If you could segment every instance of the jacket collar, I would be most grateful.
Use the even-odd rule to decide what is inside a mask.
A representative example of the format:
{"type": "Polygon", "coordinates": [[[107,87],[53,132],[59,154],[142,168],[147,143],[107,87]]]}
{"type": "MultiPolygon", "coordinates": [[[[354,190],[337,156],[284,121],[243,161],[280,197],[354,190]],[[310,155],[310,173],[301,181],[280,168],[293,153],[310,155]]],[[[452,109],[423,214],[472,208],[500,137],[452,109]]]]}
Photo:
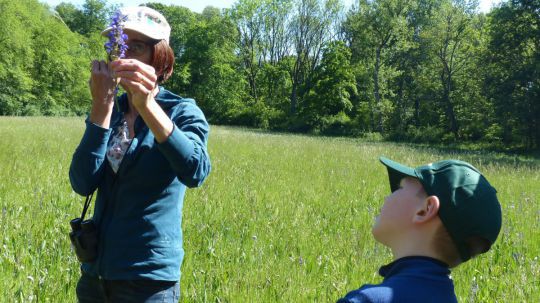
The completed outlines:
{"type": "Polygon", "coordinates": [[[385,280],[397,274],[408,272],[421,273],[423,272],[436,270],[437,271],[449,275],[450,273],[449,266],[445,263],[439,260],[430,257],[422,256],[410,256],[398,259],[388,264],[383,266],[379,269],[379,273],[385,280]]]}

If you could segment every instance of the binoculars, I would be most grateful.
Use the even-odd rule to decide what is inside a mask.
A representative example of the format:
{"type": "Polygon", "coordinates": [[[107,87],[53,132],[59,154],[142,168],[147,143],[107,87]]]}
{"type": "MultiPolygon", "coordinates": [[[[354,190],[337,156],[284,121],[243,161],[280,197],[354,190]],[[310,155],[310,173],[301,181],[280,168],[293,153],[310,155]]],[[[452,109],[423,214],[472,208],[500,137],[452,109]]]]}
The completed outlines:
{"type": "Polygon", "coordinates": [[[69,234],[72,246],[79,261],[86,263],[95,261],[97,257],[98,233],[97,229],[94,223],[91,219],[82,221],[81,218],[76,218],[70,221],[70,225],[72,230],[69,234]]]}

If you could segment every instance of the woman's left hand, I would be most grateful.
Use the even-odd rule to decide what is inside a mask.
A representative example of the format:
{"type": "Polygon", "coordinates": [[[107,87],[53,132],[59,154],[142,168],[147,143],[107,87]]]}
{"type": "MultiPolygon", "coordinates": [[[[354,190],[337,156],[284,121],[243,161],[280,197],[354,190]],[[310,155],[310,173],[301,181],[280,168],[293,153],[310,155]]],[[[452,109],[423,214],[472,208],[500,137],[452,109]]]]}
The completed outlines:
{"type": "Polygon", "coordinates": [[[115,78],[120,78],[120,85],[127,91],[130,96],[132,105],[139,111],[143,108],[147,106],[150,101],[154,100],[154,90],[156,86],[157,76],[153,67],[135,59],[119,59],[111,63],[112,76],[115,78]]]}

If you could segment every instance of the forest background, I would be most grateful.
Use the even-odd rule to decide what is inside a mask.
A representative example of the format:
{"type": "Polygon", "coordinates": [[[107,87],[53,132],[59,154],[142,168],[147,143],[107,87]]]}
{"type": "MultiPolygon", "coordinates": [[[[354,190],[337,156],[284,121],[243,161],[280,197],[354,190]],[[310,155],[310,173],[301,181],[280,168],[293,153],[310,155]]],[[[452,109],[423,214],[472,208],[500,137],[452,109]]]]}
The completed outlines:
{"type": "MultiPolygon", "coordinates": [[[[516,151],[539,150],[540,144],[540,0],[503,0],[487,14],[478,11],[478,1],[456,0],[361,0],[348,9],[338,0],[239,0],[229,9],[207,7],[200,14],[181,6],[152,3],[146,4],[163,13],[172,26],[171,44],[176,56],[175,74],[164,86],[183,96],[195,98],[212,124],[248,126],[271,130],[371,138],[434,144],[458,144],[516,151]]],[[[106,57],[100,32],[107,25],[109,16],[119,6],[102,0],[86,0],[82,7],[65,2],[52,7],[34,0],[16,1],[0,0],[0,115],[40,115],[63,116],[84,115],[91,105],[87,83],[90,73],[89,60],[106,57]]]]}

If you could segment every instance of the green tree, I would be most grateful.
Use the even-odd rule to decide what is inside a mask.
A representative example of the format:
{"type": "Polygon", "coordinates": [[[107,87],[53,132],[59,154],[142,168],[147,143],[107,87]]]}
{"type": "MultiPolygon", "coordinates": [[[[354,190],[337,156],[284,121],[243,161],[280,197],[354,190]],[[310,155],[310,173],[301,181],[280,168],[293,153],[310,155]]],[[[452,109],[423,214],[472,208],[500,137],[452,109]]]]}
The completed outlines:
{"type": "Polygon", "coordinates": [[[415,130],[422,124],[433,123],[427,119],[425,114],[420,119],[420,108],[421,100],[428,99],[424,96],[431,96],[431,93],[427,93],[425,88],[430,86],[422,82],[422,72],[428,66],[432,56],[429,51],[429,43],[423,36],[423,31],[429,28],[433,13],[439,1],[435,0],[419,0],[411,6],[407,15],[408,36],[401,38],[401,44],[406,47],[396,47],[393,52],[392,56],[388,62],[389,66],[395,66],[395,69],[399,72],[395,78],[391,79],[390,87],[394,93],[394,97],[392,98],[393,110],[387,124],[389,130],[388,135],[393,138],[398,139],[402,139],[407,137],[410,130],[415,130]]]}
{"type": "Polygon", "coordinates": [[[4,0],[0,0],[0,115],[20,115],[25,113],[25,109],[32,101],[31,87],[33,86],[33,80],[29,71],[31,68],[34,55],[31,45],[32,33],[26,29],[32,26],[32,22],[36,21],[26,8],[25,3],[4,0]]]}
{"type": "Polygon", "coordinates": [[[518,145],[529,148],[539,148],[540,144],[540,16],[540,1],[515,0],[507,2],[492,11],[489,17],[489,29],[490,37],[488,57],[487,61],[489,65],[485,86],[487,94],[494,105],[498,121],[499,129],[495,128],[496,136],[501,136],[506,145],[518,145]]]}
{"type": "Polygon", "coordinates": [[[290,110],[291,114],[296,114],[299,102],[304,95],[309,92],[312,86],[311,78],[315,69],[318,65],[321,57],[323,46],[332,40],[333,35],[337,32],[335,21],[339,20],[339,16],[343,8],[340,2],[336,0],[326,0],[322,1],[312,0],[297,0],[294,5],[294,13],[291,20],[289,33],[292,35],[293,47],[293,53],[295,58],[294,65],[291,66],[290,75],[292,84],[290,102],[290,110]]]}
{"type": "Polygon", "coordinates": [[[347,114],[351,111],[353,106],[351,100],[352,97],[357,94],[354,75],[350,63],[351,55],[350,51],[342,41],[335,41],[328,44],[324,49],[321,64],[317,67],[313,77],[314,87],[305,98],[304,106],[302,109],[302,115],[309,126],[313,129],[327,132],[342,133],[350,120],[347,114]]]}
{"type": "Polygon", "coordinates": [[[441,104],[447,121],[448,129],[456,139],[459,137],[459,130],[460,126],[456,111],[456,106],[455,95],[459,94],[459,88],[455,87],[456,82],[455,78],[459,76],[466,76],[463,72],[467,66],[474,63],[474,58],[471,45],[475,42],[475,32],[472,24],[474,17],[474,13],[477,3],[464,1],[444,0],[434,15],[434,19],[429,29],[424,32],[426,39],[430,44],[431,50],[436,57],[436,63],[433,70],[437,71],[440,84],[440,90],[439,95],[441,104]]]}
{"type": "Polygon", "coordinates": [[[290,69],[289,60],[286,59],[290,52],[292,39],[286,34],[290,27],[293,3],[291,0],[240,0],[228,13],[235,24],[238,32],[237,48],[241,71],[249,86],[247,92],[250,98],[248,110],[251,116],[256,115],[261,117],[252,121],[251,124],[260,125],[264,127],[273,127],[286,124],[286,115],[289,111],[290,96],[291,82],[287,74],[290,69]]]}
{"type": "Polygon", "coordinates": [[[257,100],[258,96],[257,75],[265,59],[262,55],[263,51],[262,35],[264,23],[264,6],[262,0],[239,0],[234,6],[230,12],[232,20],[235,22],[239,36],[238,42],[239,54],[242,64],[242,68],[245,72],[249,85],[249,92],[253,100],[257,100]]]}
{"type": "Polygon", "coordinates": [[[115,6],[108,6],[106,0],[86,0],[81,9],[79,9],[72,4],[67,2],[63,2],[56,6],[55,9],[58,14],[66,25],[73,31],[81,34],[87,37],[95,33],[100,32],[106,27],[108,18],[110,15],[116,8],[115,6]]]}
{"type": "Polygon", "coordinates": [[[63,23],[71,29],[72,31],[81,33],[82,25],[81,21],[84,17],[82,10],[78,9],[74,4],[66,2],[62,2],[55,7],[54,6],[54,10],[63,23]]]}
{"type": "Polygon", "coordinates": [[[88,104],[89,96],[87,81],[89,75],[88,66],[90,51],[85,45],[86,40],[73,33],[44,5],[36,1],[13,2],[0,0],[0,63],[0,115],[23,115],[42,114],[51,115],[77,113],[82,113],[88,104]]]}
{"type": "MultiPolygon", "coordinates": [[[[360,90],[372,89],[372,96],[366,96],[370,110],[371,129],[384,133],[384,127],[385,113],[389,104],[389,98],[394,94],[393,89],[387,85],[391,80],[400,74],[395,65],[390,64],[397,50],[409,47],[407,43],[412,35],[412,30],[408,27],[407,20],[412,4],[410,0],[378,0],[376,1],[360,1],[359,6],[350,12],[344,26],[348,40],[353,51],[353,59],[355,64],[360,64],[358,71],[371,73],[371,85],[361,84],[360,90]]],[[[365,76],[359,76],[365,79],[365,76]]]]}
{"type": "Polygon", "coordinates": [[[245,110],[245,80],[238,71],[238,60],[235,54],[235,42],[237,38],[236,28],[228,17],[215,8],[207,7],[200,16],[194,28],[187,36],[186,45],[180,64],[188,66],[190,77],[190,85],[186,89],[187,94],[196,98],[207,115],[210,121],[214,123],[236,123],[237,119],[245,110]]]}

